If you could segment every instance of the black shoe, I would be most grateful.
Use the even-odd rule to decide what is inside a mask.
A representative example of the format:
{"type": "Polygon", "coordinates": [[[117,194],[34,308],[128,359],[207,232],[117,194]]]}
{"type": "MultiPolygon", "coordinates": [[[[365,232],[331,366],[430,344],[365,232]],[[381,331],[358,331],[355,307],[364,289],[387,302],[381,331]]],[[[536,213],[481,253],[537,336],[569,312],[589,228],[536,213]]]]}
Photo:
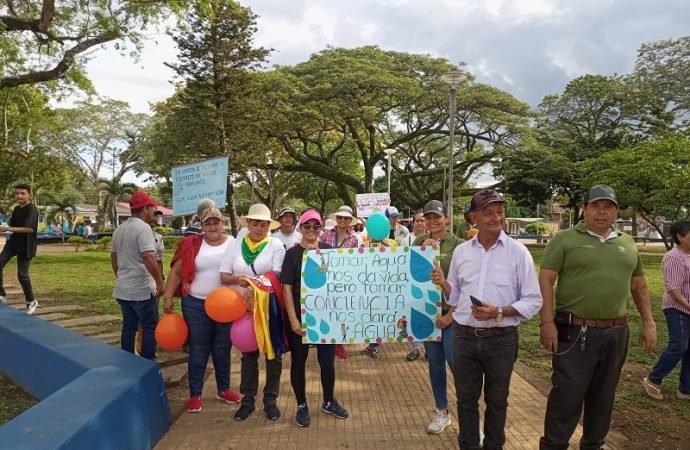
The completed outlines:
{"type": "Polygon", "coordinates": [[[308,407],[306,403],[298,405],[296,416],[296,421],[299,427],[308,427],[310,424],[310,419],[308,407]]]}
{"type": "Polygon", "coordinates": [[[348,411],[341,406],[334,398],[333,400],[327,403],[322,404],[321,411],[322,412],[327,414],[331,414],[340,419],[345,419],[349,416],[348,411]]]}
{"type": "Polygon", "coordinates": [[[238,421],[243,421],[247,419],[255,409],[255,407],[253,406],[245,405],[241,405],[239,409],[235,412],[234,419],[238,421]]]}
{"type": "Polygon", "coordinates": [[[280,411],[276,405],[266,405],[264,409],[266,413],[266,417],[270,420],[275,420],[279,419],[281,415],[280,411]]]}
{"type": "Polygon", "coordinates": [[[417,360],[420,356],[420,350],[416,348],[414,349],[413,349],[407,354],[406,359],[408,361],[413,361],[417,360]]]}

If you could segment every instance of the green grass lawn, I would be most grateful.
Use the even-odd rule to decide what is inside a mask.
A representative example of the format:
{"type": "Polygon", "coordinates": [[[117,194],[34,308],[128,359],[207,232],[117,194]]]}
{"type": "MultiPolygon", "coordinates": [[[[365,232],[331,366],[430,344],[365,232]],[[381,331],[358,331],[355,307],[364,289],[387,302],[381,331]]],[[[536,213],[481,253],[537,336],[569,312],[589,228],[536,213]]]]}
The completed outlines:
{"type": "Polygon", "coordinates": [[[37,401],[23,391],[8,378],[0,373],[0,427],[4,424],[27,409],[35,405],[37,401]]]}

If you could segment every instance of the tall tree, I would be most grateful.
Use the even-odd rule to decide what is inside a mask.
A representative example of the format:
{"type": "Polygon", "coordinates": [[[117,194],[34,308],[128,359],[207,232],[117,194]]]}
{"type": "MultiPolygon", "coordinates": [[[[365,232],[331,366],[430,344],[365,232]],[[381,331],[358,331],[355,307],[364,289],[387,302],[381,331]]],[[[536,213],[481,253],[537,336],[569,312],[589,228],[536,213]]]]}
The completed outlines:
{"type": "MultiPolygon", "coordinates": [[[[230,170],[235,170],[235,155],[241,135],[250,129],[241,127],[248,124],[245,99],[251,95],[250,71],[260,68],[270,51],[253,45],[253,37],[256,30],[256,14],[232,0],[200,0],[185,11],[177,29],[172,36],[179,49],[177,62],[166,64],[174,70],[178,78],[186,82],[185,89],[180,92],[183,102],[196,113],[197,121],[206,120],[214,127],[215,145],[207,151],[210,155],[228,155],[230,170]]],[[[227,186],[227,206],[233,233],[237,233],[236,209],[234,201],[233,177],[229,176],[227,186]]]]}
{"type": "MultiPolygon", "coordinates": [[[[307,172],[334,183],[345,203],[353,204],[352,193],[372,192],[375,167],[385,167],[385,148],[395,148],[399,152],[394,159],[393,171],[402,188],[395,195],[410,197],[417,205],[431,198],[441,198],[443,174],[448,162],[447,153],[448,87],[439,79],[443,73],[457,68],[445,60],[428,56],[381,50],[374,46],[353,49],[329,48],[312,56],[308,61],[292,67],[283,67],[264,76],[264,120],[258,122],[291,159],[279,166],[268,159],[265,165],[292,171],[307,172]]],[[[460,185],[494,158],[499,146],[513,147],[528,130],[529,107],[505,93],[485,85],[470,82],[459,87],[456,115],[456,140],[454,172],[460,185]]]]}
{"type": "Polygon", "coordinates": [[[144,1],[122,0],[92,0],[86,3],[79,0],[67,0],[59,2],[52,0],[28,0],[24,1],[8,0],[0,5],[0,66],[2,73],[0,80],[0,90],[23,85],[41,83],[64,79],[87,85],[84,67],[86,59],[85,53],[110,42],[117,41],[117,48],[128,46],[136,52],[142,44],[144,37],[143,30],[161,20],[166,20],[183,0],[154,0],[144,1]]]}

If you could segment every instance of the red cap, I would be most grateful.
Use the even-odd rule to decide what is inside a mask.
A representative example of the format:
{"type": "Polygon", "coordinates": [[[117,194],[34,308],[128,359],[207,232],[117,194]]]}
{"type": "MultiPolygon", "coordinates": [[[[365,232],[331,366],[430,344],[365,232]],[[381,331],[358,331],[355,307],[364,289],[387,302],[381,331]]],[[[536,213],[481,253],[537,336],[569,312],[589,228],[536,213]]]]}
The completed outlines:
{"type": "Polygon", "coordinates": [[[157,207],[161,205],[156,202],[145,192],[141,191],[136,191],[131,197],[129,203],[131,209],[140,209],[147,206],[152,206],[157,207]]]}

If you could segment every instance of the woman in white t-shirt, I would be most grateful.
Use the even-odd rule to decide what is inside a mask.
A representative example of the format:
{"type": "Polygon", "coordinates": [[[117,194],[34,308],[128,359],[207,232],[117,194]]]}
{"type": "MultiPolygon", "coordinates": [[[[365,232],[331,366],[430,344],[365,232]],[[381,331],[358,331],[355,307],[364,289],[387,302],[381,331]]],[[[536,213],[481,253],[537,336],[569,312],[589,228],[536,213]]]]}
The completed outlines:
{"type": "Polygon", "coordinates": [[[172,261],[172,268],[168,278],[164,295],[164,313],[171,313],[173,309],[173,297],[178,289],[182,292],[181,309],[189,330],[189,340],[188,375],[190,394],[190,399],[187,404],[187,410],[192,413],[201,411],[204,377],[209,355],[213,358],[217,388],[216,398],[232,404],[239,403],[239,395],[229,389],[230,381],[230,323],[217,323],[208,316],[205,310],[205,298],[211,291],[221,286],[221,282],[218,270],[225,251],[233,242],[233,238],[224,234],[224,217],[218,208],[208,208],[203,211],[200,218],[203,235],[191,235],[182,240],[178,246],[172,261]]]}
{"type": "MultiPolygon", "coordinates": [[[[262,204],[256,204],[251,206],[247,215],[240,218],[238,223],[248,227],[248,232],[243,238],[235,240],[227,249],[220,266],[222,284],[241,287],[244,292],[245,300],[251,308],[254,297],[254,290],[244,277],[250,278],[271,273],[279,279],[285,253],[284,244],[269,235],[269,231],[279,227],[280,223],[271,218],[269,208],[262,204]]],[[[258,361],[260,350],[252,352],[243,352],[241,363],[241,379],[240,392],[243,396],[241,406],[233,417],[239,421],[246,420],[255,409],[255,401],[258,390],[258,361]]],[[[269,420],[277,420],[281,415],[276,403],[279,392],[280,377],[282,372],[282,357],[276,354],[275,358],[266,360],[266,381],[263,392],[264,409],[269,420]]]]}

